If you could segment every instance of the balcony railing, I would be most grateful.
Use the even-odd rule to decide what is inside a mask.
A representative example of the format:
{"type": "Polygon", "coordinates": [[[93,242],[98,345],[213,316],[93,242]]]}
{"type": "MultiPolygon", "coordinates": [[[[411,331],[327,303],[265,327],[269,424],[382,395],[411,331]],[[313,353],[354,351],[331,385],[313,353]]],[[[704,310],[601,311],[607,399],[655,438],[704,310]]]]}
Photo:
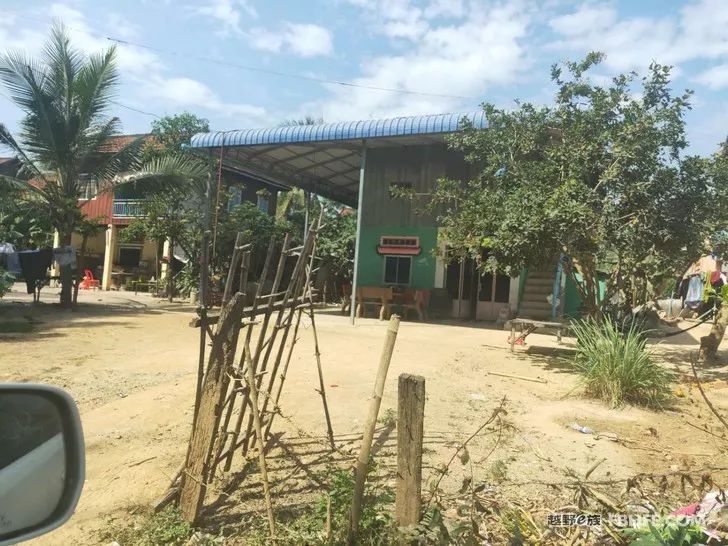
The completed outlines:
{"type": "Polygon", "coordinates": [[[115,199],[113,202],[113,218],[131,218],[140,217],[144,215],[142,204],[144,200],[138,199],[115,199]]]}

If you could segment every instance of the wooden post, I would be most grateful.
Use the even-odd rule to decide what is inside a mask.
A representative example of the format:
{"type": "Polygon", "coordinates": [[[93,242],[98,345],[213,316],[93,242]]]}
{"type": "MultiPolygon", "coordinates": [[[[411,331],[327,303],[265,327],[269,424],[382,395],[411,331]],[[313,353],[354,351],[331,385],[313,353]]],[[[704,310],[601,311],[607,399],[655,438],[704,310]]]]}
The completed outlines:
{"type": "Polygon", "coordinates": [[[395,516],[397,523],[401,527],[419,524],[421,508],[421,492],[423,433],[425,394],[425,381],[424,377],[408,374],[400,374],[398,385],[398,413],[397,424],[398,434],[397,438],[398,468],[396,482],[396,493],[395,516]]]}
{"type": "Polygon", "coordinates": [[[242,294],[236,294],[226,306],[222,309],[210,353],[208,368],[203,382],[198,411],[192,430],[185,468],[181,479],[180,494],[180,507],[185,520],[192,523],[196,521],[202,507],[209,477],[209,467],[212,449],[215,441],[222,408],[226,395],[228,380],[227,372],[230,368],[234,360],[241,323],[244,301],[242,294]]]}
{"type": "Polygon", "coordinates": [[[353,545],[357,543],[358,530],[361,513],[363,496],[372,441],[383,394],[384,386],[398,331],[400,321],[400,317],[394,313],[390,319],[386,335],[385,342],[381,356],[373,393],[368,414],[363,433],[362,444],[356,465],[355,482],[350,517],[350,526],[348,538],[348,544],[353,545]]]}

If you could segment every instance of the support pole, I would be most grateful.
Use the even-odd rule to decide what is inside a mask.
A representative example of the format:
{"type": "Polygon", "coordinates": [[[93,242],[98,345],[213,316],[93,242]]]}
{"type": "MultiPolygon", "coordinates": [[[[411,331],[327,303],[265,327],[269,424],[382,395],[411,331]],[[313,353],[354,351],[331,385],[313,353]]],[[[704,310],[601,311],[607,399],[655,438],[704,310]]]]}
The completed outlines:
{"type": "Polygon", "coordinates": [[[309,229],[309,222],[310,222],[309,218],[310,210],[311,194],[308,190],[304,190],[304,205],[305,209],[304,218],[304,239],[307,237],[309,229]]]}
{"type": "Polygon", "coordinates": [[[355,480],[350,517],[350,525],[347,543],[351,546],[357,544],[357,540],[362,507],[363,497],[372,442],[378,414],[381,404],[385,382],[396,340],[400,319],[399,315],[393,314],[390,319],[381,356],[372,397],[364,429],[361,447],[356,465],[355,480]]]}
{"type": "Polygon", "coordinates": [[[425,377],[408,374],[400,374],[398,385],[398,410],[397,425],[398,437],[397,441],[398,465],[396,484],[395,518],[400,528],[418,524],[420,519],[421,505],[422,457],[425,395],[425,377]]]}
{"type": "Polygon", "coordinates": [[[350,315],[351,324],[355,324],[356,306],[356,295],[358,284],[358,266],[360,254],[360,248],[361,230],[363,211],[364,189],[366,167],[367,149],[367,144],[365,138],[362,142],[358,196],[357,221],[355,247],[353,270],[353,277],[351,298],[350,315]]]}

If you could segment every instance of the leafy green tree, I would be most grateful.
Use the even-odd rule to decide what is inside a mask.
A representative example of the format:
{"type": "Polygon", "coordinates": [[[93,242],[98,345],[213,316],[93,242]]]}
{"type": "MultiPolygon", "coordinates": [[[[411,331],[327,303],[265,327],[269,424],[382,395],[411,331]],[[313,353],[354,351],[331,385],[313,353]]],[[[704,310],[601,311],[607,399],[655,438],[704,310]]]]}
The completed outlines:
{"type": "MultiPolygon", "coordinates": [[[[133,142],[120,151],[112,154],[103,153],[107,141],[120,132],[119,119],[107,115],[118,80],[115,48],[111,47],[103,52],[88,56],[73,48],[63,25],[55,25],[43,52],[39,58],[30,58],[20,51],[7,52],[0,57],[0,76],[13,102],[25,113],[16,139],[4,125],[0,124],[0,145],[6,147],[21,161],[22,168],[17,177],[0,176],[0,181],[32,194],[43,206],[52,227],[58,230],[61,245],[69,245],[74,231],[83,216],[77,202],[85,183],[80,176],[84,174],[98,180],[113,180],[117,174],[133,165],[141,145],[139,141],[133,142]]],[[[70,266],[61,267],[61,305],[70,307],[72,300],[72,272],[70,266]]]]}
{"type": "Polygon", "coordinates": [[[47,246],[52,243],[53,235],[53,228],[43,202],[34,195],[14,187],[8,187],[0,186],[0,241],[11,243],[17,248],[25,248],[47,246]]]}
{"type": "Polygon", "coordinates": [[[182,145],[188,143],[194,134],[205,132],[209,132],[209,121],[194,114],[185,111],[179,114],[163,117],[152,122],[151,134],[153,138],[146,142],[143,153],[145,160],[163,156],[167,154],[185,153],[182,145]]]}
{"type": "Polygon", "coordinates": [[[644,301],[647,296],[645,289],[680,273],[705,251],[707,238],[714,230],[724,192],[711,174],[711,160],[687,155],[684,116],[692,92],[674,95],[670,88],[670,68],[653,63],[642,79],[633,73],[616,76],[608,86],[595,85],[587,72],[602,60],[602,54],[591,53],[582,61],[552,67],[552,79],[557,88],[554,104],[548,107],[517,103],[511,111],[484,104],[489,129],[477,130],[470,125],[450,139],[450,145],[463,153],[478,175],[468,181],[441,179],[423,207],[436,216],[454,256],[471,256],[482,268],[494,266],[506,272],[517,273],[522,267],[550,267],[561,253],[568,257],[566,272],[576,281],[586,313],[598,317],[617,295],[627,308],[644,301]],[[599,291],[598,279],[606,281],[606,293],[599,291]]]}

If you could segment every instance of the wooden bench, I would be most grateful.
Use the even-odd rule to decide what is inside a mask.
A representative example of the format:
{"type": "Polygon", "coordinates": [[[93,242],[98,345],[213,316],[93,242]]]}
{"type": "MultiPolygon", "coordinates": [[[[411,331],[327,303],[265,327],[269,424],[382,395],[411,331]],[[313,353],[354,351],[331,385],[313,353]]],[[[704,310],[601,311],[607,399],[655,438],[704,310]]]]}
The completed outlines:
{"type": "Polygon", "coordinates": [[[569,327],[569,323],[536,320],[520,318],[515,318],[511,320],[511,332],[509,340],[510,347],[510,351],[514,353],[514,347],[517,343],[522,344],[527,336],[538,328],[547,328],[556,330],[557,338],[557,342],[560,343],[562,338],[562,334],[568,331],[569,327]],[[516,326],[519,325],[520,333],[516,338],[516,326]]]}
{"type": "Polygon", "coordinates": [[[356,301],[357,305],[356,312],[356,317],[364,317],[367,305],[375,308],[379,308],[379,317],[382,321],[390,315],[390,305],[393,299],[393,289],[390,287],[379,287],[363,286],[357,288],[356,301]]]}

